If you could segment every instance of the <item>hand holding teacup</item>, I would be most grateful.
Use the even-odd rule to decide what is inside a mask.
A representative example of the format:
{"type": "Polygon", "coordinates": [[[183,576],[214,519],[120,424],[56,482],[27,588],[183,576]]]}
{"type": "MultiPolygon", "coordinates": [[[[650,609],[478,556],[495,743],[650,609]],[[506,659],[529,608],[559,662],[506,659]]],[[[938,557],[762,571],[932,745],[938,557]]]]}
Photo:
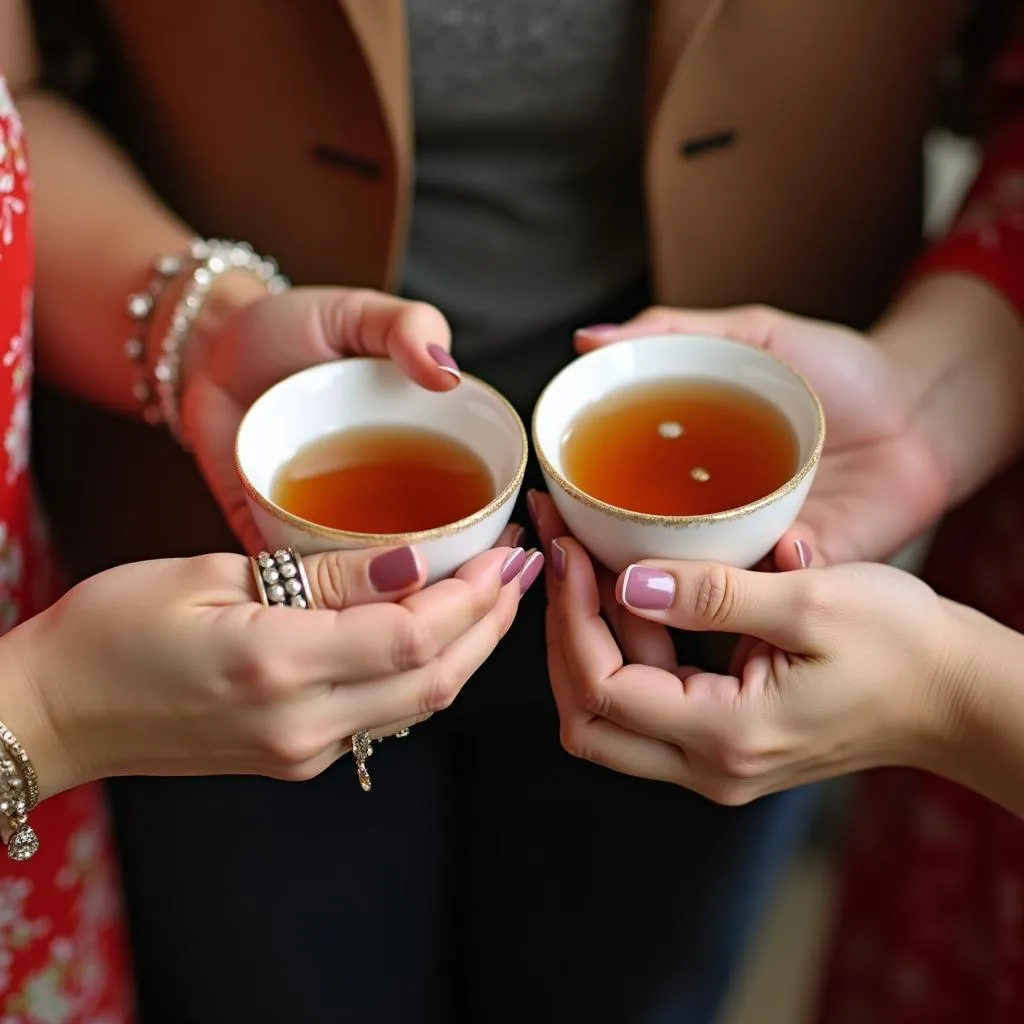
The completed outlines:
{"type": "MultiPolygon", "coordinates": [[[[520,597],[538,577],[543,560],[539,552],[526,552],[519,546],[522,530],[508,525],[527,464],[526,430],[508,402],[493,389],[469,376],[449,392],[430,392],[412,381],[394,363],[381,359],[355,358],[312,366],[274,385],[251,406],[238,431],[235,460],[253,522],[271,549],[295,549],[303,553],[386,549],[390,552],[371,562],[383,572],[377,589],[394,590],[394,572],[410,573],[430,584],[414,597],[429,619],[447,631],[446,649],[457,659],[463,650],[489,655],[507,629],[520,597]],[[500,541],[511,548],[498,570],[506,616],[490,618],[498,627],[483,635],[473,619],[460,618],[450,596],[459,578],[500,541]]],[[[369,791],[370,728],[353,733],[351,744],[361,785],[369,791]]],[[[398,660],[438,657],[430,631],[412,632],[398,660]]],[[[283,585],[270,565],[272,585],[283,585]]],[[[378,638],[367,634],[366,642],[374,645],[378,638]]]]}

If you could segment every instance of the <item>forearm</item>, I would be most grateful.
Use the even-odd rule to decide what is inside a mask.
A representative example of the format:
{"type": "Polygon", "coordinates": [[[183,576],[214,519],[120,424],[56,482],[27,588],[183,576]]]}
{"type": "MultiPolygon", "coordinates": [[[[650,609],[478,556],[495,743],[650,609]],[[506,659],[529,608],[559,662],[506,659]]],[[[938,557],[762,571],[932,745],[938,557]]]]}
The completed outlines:
{"type": "Polygon", "coordinates": [[[872,332],[877,341],[892,356],[901,370],[913,399],[914,425],[926,436],[946,468],[950,483],[949,504],[958,504],[1024,449],[1024,323],[1011,303],[982,279],[966,274],[942,273],[924,276],[900,300],[872,332]]]}
{"type": "Polygon", "coordinates": [[[948,604],[953,621],[950,655],[942,674],[942,685],[951,710],[948,729],[924,767],[978,792],[1018,814],[1024,815],[1024,637],[969,608],[948,604]]]}
{"type": "MultiPolygon", "coordinates": [[[[145,286],[156,255],[183,255],[192,232],[157,199],[132,165],[87,117],[61,98],[31,88],[17,97],[29,142],[34,186],[37,274],[36,318],[38,363],[43,376],[53,384],[96,404],[138,415],[144,407],[132,390],[139,375],[124,350],[133,325],[126,313],[127,297],[145,286]]],[[[238,278],[219,282],[202,314],[204,319],[223,319],[225,305],[235,308],[264,294],[257,281],[238,278]]],[[[150,347],[158,345],[177,295],[172,283],[147,326],[150,347]]]]}

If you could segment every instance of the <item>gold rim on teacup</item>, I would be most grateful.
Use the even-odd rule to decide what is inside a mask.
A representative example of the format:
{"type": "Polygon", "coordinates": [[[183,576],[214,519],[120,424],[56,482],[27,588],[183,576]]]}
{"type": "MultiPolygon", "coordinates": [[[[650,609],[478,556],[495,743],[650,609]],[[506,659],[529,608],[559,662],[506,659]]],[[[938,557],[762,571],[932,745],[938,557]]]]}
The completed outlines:
{"type": "MultiPolygon", "coordinates": [[[[531,422],[531,436],[537,459],[545,473],[566,494],[586,506],[629,522],[682,528],[741,518],[773,503],[797,487],[819,462],[825,441],[825,416],[821,401],[804,376],[779,357],[766,349],[727,338],[679,333],[678,338],[684,342],[688,338],[716,341],[748,351],[754,351],[782,366],[809,396],[815,409],[817,427],[815,443],[810,453],[798,469],[783,485],[761,498],[735,508],[701,515],[673,516],[644,513],[622,508],[595,498],[570,481],[547,457],[540,442],[537,423],[541,407],[553,386],[579,362],[600,355],[607,347],[596,349],[579,357],[556,374],[544,388],[535,406],[531,422]]],[[[613,344],[624,344],[656,338],[665,340],[670,334],[654,334],[624,340],[613,344]]],[[[603,399],[622,389],[614,386],[602,394],[603,399]]],[[[783,409],[779,410],[789,423],[791,419],[783,409]]],[[[691,379],[704,379],[695,374],[691,379]]],[[[645,381],[633,381],[639,385],[645,381]]],[[[579,415],[583,407],[574,414],[579,415]]]]}
{"type": "MultiPolygon", "coordinates": [[[[362,546],[381,546],[395,544],[415,544],[461,532],[485,519],[504,505],[524,479],[529,456],[529,441],[524,424],[509,400],[492,386],[474,376],[462,372],[460,388],[467,382],[474,384],[497,400],[510,415],[519,435],[521,451],[518,465],[507,485],[485,506],[471,515],[440,527],[414,532],[390,534],[363,533],[330,528],[295,515],[269,499],[253,485],[241,464],[238,440],[241,436],[247,420],[252,413],[256,403],[247,411],[239,426],[234,451],[235,468],[245,491],[259,506],[276,518],[308,534],[326,539],[351,541],[362,546]]],[[[279,382],[262,394],[259,400],[292,381],[290,377],[279,382]]],[[[299,372],[303,373],[315,370],[315,366],[299,372]]],[[[366,424],[351,424],[356,427],[366,424]]]]}

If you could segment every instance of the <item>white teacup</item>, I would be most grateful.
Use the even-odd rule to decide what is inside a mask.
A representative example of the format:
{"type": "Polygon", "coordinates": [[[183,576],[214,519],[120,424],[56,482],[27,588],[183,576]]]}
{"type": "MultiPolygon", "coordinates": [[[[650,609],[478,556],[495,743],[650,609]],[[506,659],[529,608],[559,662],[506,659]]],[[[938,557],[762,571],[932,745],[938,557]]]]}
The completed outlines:
{"type": "Polygon", "coordinates": [[[659,558],[714,561],[750,568],[771,551],[797,517],[810,488],[819,462],[825,435],[824,415],[820,402],[805,380],[780,360],[761,349],[722,338],[674,334],[625,341],[594,350],[569,364],[547,385],[534,411],[533,441],[550,494],[571,533],[603,564],[617,573],[641,558],[659,558]],[[591,497],[567,478],[563,463],[563,441],[570,426],[583,409],[626,387],[665,382],[674,379],[718,381],[741,387],[772,403],[791,425],[798,445],[798,469],[782,487],[758,500],[738,508],[707,515],[670,517],[624,510],[591,497]]]}
{"type": "Polygon", "coordinates": [[[529,447],[524,426],[509,402],[491,386],[464,374],[459,387],[444,393],[430,392],[413,383],[390,361],[370,358],[351,358],[310,367],[278,383],[254,402],[241,423],[236,442],[236,463],[257,527],[270,548],[291,546],[302,553],[408,544],[415,546],[427,565],[429,583],[450,576],[467,561],[492,547],[509,520],[523,480],[529,447]],[[293,515],[275,503],[271,494],[278,471],[308,444],[346,429],[375,426],[421,427],[446,436],[471,449],[491,471],[495,496],[483,509],[459,521],[429,530],[403,534],[369,534],[332,529],[293,515]]]}

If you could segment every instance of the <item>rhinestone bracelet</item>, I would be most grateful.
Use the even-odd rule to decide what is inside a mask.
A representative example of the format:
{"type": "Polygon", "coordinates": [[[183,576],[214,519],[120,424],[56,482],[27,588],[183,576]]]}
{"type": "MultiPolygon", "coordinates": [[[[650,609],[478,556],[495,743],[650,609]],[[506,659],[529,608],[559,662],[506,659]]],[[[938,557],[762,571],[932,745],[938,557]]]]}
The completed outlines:
{"type": "Polygon", "coordinates": [[[10,730],[0,722],[0,813],[7,821],[7,835],[4,840],[9,858],[15,861],[29,860],[39,849],[38,837],[28,822],[27,814],[37,805],[39,796],[37,775],[27,753],[10,730]]]}
{"type": "Polygon", "coordinates": [[[189,256],[195,264],[174,309],[154,367],[153,373],[159,409],[159,418],[183,448],[188,446],[183,435],[180,411],[180,374],[181,362],[194,325],[216,278],[220,275],[236,269],[250,271],[264,284],[269,294],[279,294],[289,288],[289,282],[278,271],[276,262],[268,257],[258,256],[249,244],[213,239],[209,240],[195,239],[190,243],[189,256]]]}
{"type": "Polygon", "coordinates": [[[183,271],[185,262],[180,256],[162,255],[153,260],[150,276],[144,289],[129,296],[126,305],[127,314],[133,322],[133,329],[125,344],[125,354],[135,369],[135,378],[132,389],[133,396],[143,407],[143,419],[152,424],[159,422],[160,416],[159,406],[153,403],[153,389],[148,379],[146,370],[147,356],[146,342],[154,309],[166,285],[183,271]]]}

